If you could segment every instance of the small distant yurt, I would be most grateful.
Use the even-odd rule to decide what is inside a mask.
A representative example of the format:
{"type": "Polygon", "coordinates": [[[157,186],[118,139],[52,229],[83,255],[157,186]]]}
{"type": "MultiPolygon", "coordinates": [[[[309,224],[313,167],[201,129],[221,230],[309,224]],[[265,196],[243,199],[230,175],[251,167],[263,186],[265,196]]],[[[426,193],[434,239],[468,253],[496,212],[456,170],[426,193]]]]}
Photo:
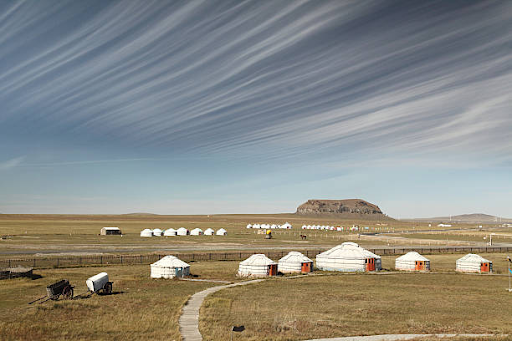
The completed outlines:
{"type": "Polygon", "coordinates": [[[264,277],[269,276],[273,276],[277,275],[278,268],[278,264],[267,257],[263,254],[254,254],[247,259],[239,263],[238,277],[239,276],[264,277]]]}
{"type": "Polygon", "coordinates": [[[167,278],[182,277],[190,275],[190,265],[182,261],[174,256],[166,256],[150,265],[151,273],[151,278],[167,278]]]}
{"type": "Polygon", "coordinates": [[[156,236],[162,236],[163,232],[161,229],[157,228],[153,230],[153,235],[156,236]]]}
{"type": "Polygon", "coordinates": [[[346,242],[316,256],[316,266],[321,270],[333,271],[354,272],[361,271],[361,272],[381,270],[381,257],[361,247],[357,244],[352,242],[346,242]]]}
{"type": "Polygon", "coordinates": [[[140,236],[143,237],[152,237],[153,235],[153,231],[149,229],[144,229],[144,230],[140,232],[140,236]]]}
{"type": "Polygon", "coordinates": [[[430,271],[430,260],[416,252],[409,252],[402,256],[398,257],[395,261],[395,269],[399,270],[414,271],[430,271]]]}
{"type": "Polygon", "coordinates": [[[175,236],[177,235],[177,231],[175,229],[171,228],[170,228],[166,230],[165,230],[163,234],[163,235],[167,237],[170,236],[175,236]]]}
{"type": "Polygon", "coordinates": [[[221,228],[222,229],[217,230],[216,235],[221,235],[223,236],[227,235],[227,231],[225,229],[221,228]]]}
{"type": "Polygon", "coordinates": [[[278,271],[285,273],[308,273],[313,271],[313,261],[301,253],[300,252],[292,251],[278,261],[278,271]]]}
{"type": "Polygon", "coordinates": [[[209,228],[204,231],[204,235],[214,235],[215,233],[215,231],[211,228],[209,228]]]}
{"type": "Polygon", "coordinates": [[[461,272],[472,272],[487,273],[491,273],[493,268],[492,261],[486,259],[476,254],[467,254],[461,258],[456,261],[456,271],[461,272]]]}
{"type": "Polygon", "coordinates": [[[247,224],[246,228],[249,229],[253,228],[253,225],[249,223],[250,224],[247,224]]]}
{"type": "Polygon", "coordinates": [[[193,229],[190,233],[190,235],[196,236],[203,235],[203,230],[199,228],[197,228],[193,229]]]}
{"type": "Polygon", "coordinates": [[[190,231],[187,229],[183,227],[180,227],[177,231],[177,235],[180,236],[185,236],[190,234],[190,231]]]}

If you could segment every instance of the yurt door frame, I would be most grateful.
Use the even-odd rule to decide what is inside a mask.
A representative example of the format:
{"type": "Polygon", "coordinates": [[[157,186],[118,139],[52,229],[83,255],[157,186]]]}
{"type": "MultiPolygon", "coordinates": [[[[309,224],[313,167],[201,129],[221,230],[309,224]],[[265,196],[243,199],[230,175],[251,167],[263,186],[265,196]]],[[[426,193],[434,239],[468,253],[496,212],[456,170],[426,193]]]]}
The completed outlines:
{"type": "Polygon", "coordinates": [[[273,276],[277,275],[277,264],[270,264],[272,265],[268,265],[268,274],[269,276],[273,276]]]}
{"type": "Polygon", "coordinates": [[[175,275],[178,279],[179,278],[183,277],[183,268],[181,267],[176,267],[175,270],[175,275]]]}
{"type": "Polygon", "coordinates": [[[301,272],[304,273],[308,273],[312,271],[312,263],[308,262],[303,262],[301,265],[301,272]]]}
{"type": "Polygon", "coordinates": [[[366,266],[366,271],[375,271],[375,259],[373,258],[369,258],[365,260],[366,266]]]}
{"type": "Polygon", "coordinates": [[[425,265],[424,261],[415,261],[415,270],[425,270],[425,265]]]}
{"type": "Polygon", "coordinates": [[[480,271],[483,272],[490,272],[490,268],[489,263],[485,262],[484,262],[480,264],[482,265],[481,266],[480,271]]]}

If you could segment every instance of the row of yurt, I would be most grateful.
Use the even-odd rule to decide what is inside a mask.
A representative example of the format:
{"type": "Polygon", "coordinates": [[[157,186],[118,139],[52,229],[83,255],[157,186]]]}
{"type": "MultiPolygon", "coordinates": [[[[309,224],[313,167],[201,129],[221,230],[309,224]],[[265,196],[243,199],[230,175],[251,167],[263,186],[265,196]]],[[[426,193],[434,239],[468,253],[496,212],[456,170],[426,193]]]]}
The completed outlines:
{"type": "Polygon", "coordinates": [[[343,231],[344,229],[344,228],[340,226],[336,226],[322,225],[304,225],[303,224],[302,229],[313,230],[322,230],[339,231],[343,231]]]}
{"type": "Polygon", "coordinates": [[[292,251],[280,259],[278,263],[275,262],[263,254],[254,254],[239,264],[238,276],[249,277],[264,277],[277,275],[278,271],[284,273],[308,273],[313,271],[313,261],[299,252],[292,251]]]}
{"type": "Polygon", "coordinates": [[[318,269],[323,270],[332,271],[355,272],[359,271],[363,272],[370,271],[378,271],[382,269],[381,264],[381,257],[361,247],[357,244],[352,242],[346,242],[316,256],[316,265],[318,269]]]}
{"type": "Polygon", "coordinates": [[[203,230],[199,228],[196,228],[191,231],[183,227],[176,230],[172,228],[168,229],[164,231],[158,228],[153,230],[149,229],[145,229],[139,233],[141,237],[166,236],[164,237],[175,236],[184,236],[191,235],[196,236],[203,235],[220,235],[224,236],[227,235],[227,231],[221,227],[216,233],[213,229],[209,228],[203,232],[203,230]]]}
{"type": "Polygon", "coordinates": [[[190,273],[190,265],[182,261],[174,256],[166,256],[150,265],[151,273],[151,278],[171,278],[188,276],[190,273]]]}
{"type": "Polygon", "coordinates": [[[291,229],[292,227],[293,226],[289,223],[287,222],[281,225],[277,224],[247,224],[246,228],[249,229],[291,229]]]}

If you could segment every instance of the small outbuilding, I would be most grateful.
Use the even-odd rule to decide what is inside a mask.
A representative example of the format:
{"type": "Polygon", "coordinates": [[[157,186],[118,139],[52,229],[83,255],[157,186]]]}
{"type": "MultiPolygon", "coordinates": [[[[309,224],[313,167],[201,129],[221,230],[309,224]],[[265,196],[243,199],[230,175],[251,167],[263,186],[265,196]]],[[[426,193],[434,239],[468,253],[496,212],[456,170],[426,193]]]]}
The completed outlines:
{"type": "Polygon", "coordinates": [[[166,230],[165,230],[163,234],[166,237],[171,236],[175,236],[177,235],[177,231],[175,229],[171,228],[170,228],[166,230]]]}
{"type": "Polygon", "coordinates": [[[121,230],[117,227],[103,227],[100,232],[101,235],[122,235],[122,234],[121,230]]]}
{"type": "Polygon", "coordinates": [[[471,254],[471,253],[459,258],[456,262],[456,271],[461,272],[469,272],[488,273],[492,273],[493,267],[492,261],[486,259],[476,254],[471,254]]]}
{"type": "Polygon", "coordinates": [[[152,237],[153,235],[153,231],[150,229],[144,229],[144,230],[140,232],[140,236],[143,237],[152,237]]]}
{"type": "Polygon", "coordinates": [[[300,252],[292,251],[278,261],[278,271],[285,273],[308,273],[313,271],[313,261],[301,253],[300,252]]]}
{"type": "Polygon", "coordinates": [[[151,273],[151,278],[164,278],[166,279],[178,277],[179,278],[184,277],[190,275],[190,265],[182,261],[174,256],[166,256],[150,265],[151,273]]]}
{"type": "Polygon", "coordinates": [[[221,228],[222,229],[217,230],[216,235],[221,235],[223,236],[227,235],[227,231],[225,229],[221,228]]]}
{"type": "Polygon", "coordinates": [[[381,257],[361,247],[357,244],[352,242],[346,242],[316,256],[316,265],[318,269],[330,271],[355,272],[364,272],[381,270],[381,257]]]}
{"type": "Polygon", "coordinates": [[[197,228],[193,229],[190,233],[190,235],[196,236],[203,235],[203,230],[199,228],[197,228]]]}
{"type": "Polygon", "coordinates": [[[187,229],[183,227],[180,227],[177,231],[177,235],[179,236],[183,236],[190,235],[190,231],[187,229]]]}
{"type": "Polygon", "coordinates": [[[264,255],[265,254],[254,254],[247,259],[239,263],[239,269],[237,275],[244,277],[262,277],[273,276],[277,275],[278,268],[278,264],[264,255]]]}
{"type": "Polygon", "coordinates": [[[395,261],[395,269],[399,270],[414,271],[430,271],[430,260],[427,258],[421,255],[417,252],[408,252],[408,253],[399,257],[395,261]]]}
{"type": "Polygon", "coordinates": [[[213,228],[209,228],[204,231],[204,235],[213,235],[215,234],[215,230],[211,229],[213,228]]]}

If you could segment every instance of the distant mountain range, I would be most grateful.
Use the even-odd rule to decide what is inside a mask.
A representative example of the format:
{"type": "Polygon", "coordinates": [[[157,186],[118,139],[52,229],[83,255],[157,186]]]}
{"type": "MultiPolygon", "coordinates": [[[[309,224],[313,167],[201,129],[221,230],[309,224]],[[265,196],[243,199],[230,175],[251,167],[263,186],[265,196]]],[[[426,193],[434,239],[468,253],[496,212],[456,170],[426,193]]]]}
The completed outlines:
{"type": "Polygon", "coordinates": [[[478,213],[473,214],[469,214],[457,215],[445,217],[422,218],[412,219],[408,219],[406,220],[437,222],[444,222],[465,223],[512,223],[512,218],[506,218],[498,217],[486,214],[478,213]]]}

